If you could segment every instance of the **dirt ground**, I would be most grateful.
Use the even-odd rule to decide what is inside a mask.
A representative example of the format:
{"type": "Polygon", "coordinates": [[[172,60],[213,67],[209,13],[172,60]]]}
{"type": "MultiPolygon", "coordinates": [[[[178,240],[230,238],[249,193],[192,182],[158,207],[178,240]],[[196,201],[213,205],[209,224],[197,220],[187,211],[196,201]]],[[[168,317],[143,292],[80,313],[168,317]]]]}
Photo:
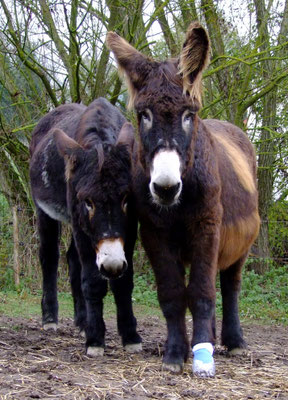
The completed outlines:
{"type": "Polygon", "coordinates": [[[80,400],[101,399],[114,400],[123,398],[128,399],[270,399],[288,400],[288,332],[285,327],[244,325],[245,338],[249,344],[249,352],[244,356],[232,358],[228,357],[223,348],[217,345],[215,357],[217,374],[215,379],[197,379],[191,375],[191,358],[186,365],[183,374],[177,375],[161,371],[161,355],[166,333],[165,323],[159,317],[148,317],[138,320],[138,327],[143,339],[143,353],[132,356],[123,352],[113,319],[106,320],[107,330],[105,355],[99,359],[90,359],[84,355],[84,339],[79,336],[70,319],[61,319],[57,333],[46,332],[41,329],[39,319],[25,319],[0,316],[0,399],[55,399],[80,400]]]}

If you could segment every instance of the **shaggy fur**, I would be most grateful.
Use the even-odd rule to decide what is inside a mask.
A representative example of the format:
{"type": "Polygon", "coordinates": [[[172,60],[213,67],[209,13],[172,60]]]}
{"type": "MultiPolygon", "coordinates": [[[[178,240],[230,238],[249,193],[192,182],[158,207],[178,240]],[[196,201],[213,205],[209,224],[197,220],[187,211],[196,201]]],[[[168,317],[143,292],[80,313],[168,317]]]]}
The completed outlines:
{"type": "MultiPolygon", "coordinates": [[[[222,343],[230,350],[246,348],[238,316],[238,297],[241,280],[241,270],[250,248],[258,233],[259,226],[258,201],[256,178],[256,163],[254,150],[246,134],[230,123],[216,120],[201,120],[197,115],[201,100],[200,91],[201,75],[209,60],[209,39],[205,30],[196,22],[189,27],[180,60],[170,60],[159,62],[149,60],[134,49],[135,58],[130,45],[113,33],[108,33],[107,42],[130,83],[129,89],[138,118],[138,127],[140,136],[139,157],[134,176],[134,188],[139,216],[142,241],[155,273],[160,304],[167,323],[168,334],[163,362],[165,368],[175,371],[180,371],[189,354],[189,348],[185,323],[185,314],[188,306],[193,316],[193,330],[192,345],[205,342],[216,343],[215,321],[216,273],[220,270],[221,289],[223,305],[222,343]],[[180,156],[182,188],[179,201],[173,205],[163,197],[162,202],[151,198],[149,187],[152,165],[155,154],[163,150],[176,151],[180,156]],[[188,284],[185,279],[185,266],[190,268],[188,284]]],[[[160,193],[164,193],[175,188],[164,187],[160,193]]]]}
{"type": "Polygon", "coordinates": [[[57,324],[58,316],[57,291],[57,272],[59,253],[58,248],[61,222],[71,223],[73,235],[67,255],[75,312],[75,323],[86,335],[86,347],[104,347],[105,325],[103,319],[103,298],[107,291],[108,280],[103,278],[95,260],[99,245],[105,239],[119,239],[125,243],[125,253],[127,264],[127,269],[123,276],[109,280],[116,301],[118,328],[124,345],[141,343],[141,339],[136,330],[136,320],[133,314],[131,296],[133,285],[133,270],[132,255],[137,233],[137,221],[131,191],[131,153],[134,141],[130,126],[125,123],[125,119],[118,110],[104,99],[99,98],[88,107],[76,104],[63,105],[50,112],[40,120],[33,133],[30,149],[31,158],[30,167],[31,187],[37,211],[40,240],[40,259],[43,275],[42,317],[44,327],[50,324],[57,324]]]}

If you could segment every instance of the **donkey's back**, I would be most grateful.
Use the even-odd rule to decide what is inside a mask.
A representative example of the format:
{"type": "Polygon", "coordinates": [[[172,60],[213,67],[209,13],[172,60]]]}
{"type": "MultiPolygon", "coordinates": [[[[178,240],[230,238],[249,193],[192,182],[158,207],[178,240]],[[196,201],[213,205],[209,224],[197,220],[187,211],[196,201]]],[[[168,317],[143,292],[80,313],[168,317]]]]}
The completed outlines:
{"type": "Polygon", "coordinates": [[[53,136],[53,132],[55,128],[59,128],[65,131],[71,137],[75,137],[77,126],[81,117],[84,113],[87,107],[77,104],[69,104],[60,106],[47,114],[39,122],[33,132],[30,147],[30,181],[33,198],[36,205],[48,215],[52,218],[64,222],[69,222],[70,218],[68,214],[66,198],[66,190],[65,167],[64,159],[60,156],[53,136]]]}
{"type": "Polygon", "coordinates": [[[42,118],[37,125],[34,130],[32,134],[32,138],[30,144],[30,155],[33,155],[38,144],[46,137],[53,128],[58,128],[62,129],[66,132],[68,132],[69,136],[74,137],[79,120],[87,108],[86,106],[79,104],[74,103],[72,104],[68,104],[62,105],[51,111],[42,118]]]}
{"type": "Polygon", "coordinates": [[[89,148],[97,146],[97,144],[114,144],[125,121],[125,119],[121,113],[104,98],[98,98],[91,103],[88,107],[80,104],[70,104],[62,105],[51,111],[41,119],[33,131],[30,147],[30,179],[32,192],[35,203],[39,207],[52,218],[64,222],[70,222],[70,217],[67,210],[65,165],[64,158],[60,155],[55,141],[54,134],[55,129],[60,129],[66,133],[70,138],[74,139],[82,146],[89,148]]]}

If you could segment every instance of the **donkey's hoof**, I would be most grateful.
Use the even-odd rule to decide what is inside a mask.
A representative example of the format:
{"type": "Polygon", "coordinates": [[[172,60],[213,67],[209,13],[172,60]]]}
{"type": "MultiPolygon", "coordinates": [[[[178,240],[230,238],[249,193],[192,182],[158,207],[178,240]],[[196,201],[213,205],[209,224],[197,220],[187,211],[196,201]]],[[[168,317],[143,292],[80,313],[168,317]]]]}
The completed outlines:
{"type": "Polygon", "coordinates": [[[213,349],[211,344],[207,343],[206,347],[202,348],[203,347],[198,347],[204,344],[201,344],[194,346],[193,351],[194,355],[193,359],[193,363],[192,370],[194,375],[201,378],[207,378],[214,377],[215,375],[215,365],[214,361],[210,347],[213,349]]]}
{"type": "Polygon", "coordinates": [[[45,323],[47,324],[43,324],[43,330],[47,331],[52,330],[56,332],[57,330],[57,324],[55,323],[45,323]]]}
{"type": "Polygon", "coordinates": [[[200,378],[211,378],[215,376],[215,365],[214,360],[210,363],[205,363],[200,360],[193,360],[193,368],[192,366],[193,375],[200,378]]]}
{"type": "Polygon", "coordinates": [[[124,350],[128,353],[138,353],[142,351],[142,343],[137,343],[133,344],[128,344],[124,346],[124,350]]]}
{"type": "Polygon", "coordinates": [[[234,348],[230,350],[229,349],[228,354],[231,356],[238,356],[247,355],[247,348],[234,348]]]}
{"type": "Polygon", "coordinates": [[[80,330],[79,333],[80,337],[85,338],[86,338],[86,335],[85,330],[80,330]]]}
{"type": "Polygon", "coordinates": [[[169,371],[174,374],[178,374],[182,373],[184,366],[183,364],[169,363],[167,363],[163,362],[162,366],[162,370],[165,371],[169,371]]]}
{"type": "Polygon", "coordinates": [[[87,356],[95,358],[98,357],[102,357],[104,354],[104,349],[103,347],[89,346],[87,349],[87,353],[86,351],[87,356]]]}

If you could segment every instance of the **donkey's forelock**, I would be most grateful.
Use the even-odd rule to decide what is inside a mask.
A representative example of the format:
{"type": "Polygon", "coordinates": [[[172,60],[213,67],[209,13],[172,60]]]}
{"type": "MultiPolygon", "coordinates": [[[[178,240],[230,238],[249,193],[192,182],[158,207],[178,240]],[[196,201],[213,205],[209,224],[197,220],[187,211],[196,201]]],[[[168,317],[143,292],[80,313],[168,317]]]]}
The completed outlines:
{"type": "Polygon", "coordinates": [[[98,160],[98,170],[100,171],[103,165],[105,156],[104,153],[103,145],[99,143],[96,145],[95,146],[95,151],[97,152],[98,160]]]}
{"type": "Polygon", "coordinates": [[[148,100],[151,105],[154,103],[159,103],[159,99],[162,98],[162,102],[169,104],[178,103],[180,96],[182,99],[182,80],[180,75],[178,72],[178,64],[177,60],[169,60],[162,62],[156,63],[152,71],[147,75],[145,84],[136,94],[133,98],[133,106],[136,107],[143,101],[147,101],[148,100]]]}

